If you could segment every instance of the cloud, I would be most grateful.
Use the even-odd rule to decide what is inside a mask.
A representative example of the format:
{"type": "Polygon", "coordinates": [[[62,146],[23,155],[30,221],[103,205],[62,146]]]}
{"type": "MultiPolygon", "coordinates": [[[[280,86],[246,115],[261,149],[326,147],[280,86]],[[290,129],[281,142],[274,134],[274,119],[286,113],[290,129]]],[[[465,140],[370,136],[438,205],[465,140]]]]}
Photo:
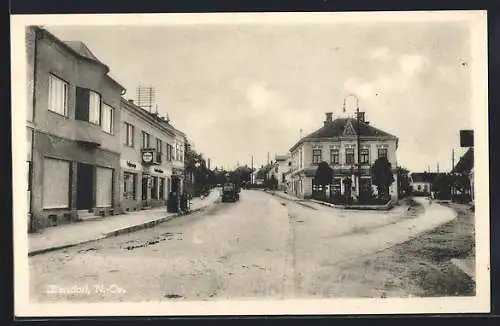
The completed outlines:
{"type": "Polygon", "coordinates": [[[261,114],[265,113],[272,108],[272,107],[278,100],[279,95],[275,92],[271,91],[268,86],[264,83],[253,83],[248,89],[246,95],[247,99],[249,102],[250,106],[256,114],[261,114]]]}
{"type": "Polygon", "coordinates": [[[399,61],[399,66],[402,72],[406,75],[411,77],[416,75],[424,71],[427,67],[427,62],[424,56],[416,54],[406,55],[400,56],[399,61]]]}
{"type": "MultiPolygon", "coordinates": [[[[394,93],[400,93],[410,90],[415,84],[415,78],[429,67],[427,59],[423,55],[415,54],[406,54],[399,57],[397,61],[398,65],[394,66],[390,71],[380,74],[371,80],[360,80],[356,78],[350,78],[345,81],[344,85],[344,89],[348,92],[356,94],[365,100],[373,100],[377,97],[394,93]]],[[[371,58],[387,58],[391,56],[387,48],[377,48],[370,53],[371,58]]]]}
{"type": "Polygon", "coordinates": [[[373,49],[370,52],[370,58],[374,60],[385,61],[389,61],[392,57],[389,48],[385,47],[378,47],[373,49]]]}

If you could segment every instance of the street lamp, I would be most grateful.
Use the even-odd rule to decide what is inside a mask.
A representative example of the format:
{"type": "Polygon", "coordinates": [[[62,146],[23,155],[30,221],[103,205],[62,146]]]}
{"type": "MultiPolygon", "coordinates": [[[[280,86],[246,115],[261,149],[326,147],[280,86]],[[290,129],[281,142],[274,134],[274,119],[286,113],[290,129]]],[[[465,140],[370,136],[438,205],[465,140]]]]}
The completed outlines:
{"type": "Polygon", "coordinates": [[[350,97],[354,98],[356,101],[356,109],[357,133],[356,131],[357,137],[357,178],[355,178],[356,182],[356,187],[358,195],[359,197],[360,191],[360,182],[361,174],[360,153],[360,124],[359,103],[359,98],[354,94],[349,94],[344,97],[343,107],[343,111],[346,112],[346,99],[350,97]]]}

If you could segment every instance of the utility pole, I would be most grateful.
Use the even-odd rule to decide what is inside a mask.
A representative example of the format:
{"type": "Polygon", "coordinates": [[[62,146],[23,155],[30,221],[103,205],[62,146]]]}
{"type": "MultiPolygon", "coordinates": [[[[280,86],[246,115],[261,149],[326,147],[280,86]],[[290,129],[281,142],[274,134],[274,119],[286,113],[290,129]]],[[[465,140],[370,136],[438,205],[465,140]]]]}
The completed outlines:
{"type": "Polygon", "coordinates": [[[356,112],[357,130],[356,134],[357,146],[357,178],[355,178],[356,182],[356,184],[357,194],[359,198],[360,192],[361,168],[360,159],[360,122],[359,103],[359,99],[356,95],[352,94],[348,94],[344,99],[343,106],[343,112],[346,112],[346,101],[347,97],[354,97],[356,100],[356,112]]]}
{"type": "Polygon", "coordinates": [[[454,149],[452,149],[452,165],[451,170],[453,170],[455,165],[454,160],[455,162],[454,155],[454,149]]]}
{"type": "Polygon", "coordinates": [[[438,174],[439,172],[439,162],[437,162],[437,169],[436,170],[438,174]]]}
{"type": "Polygon", "coordinates": [[[251,182],[252,185],[254,182],[253,178],[254,176],[254,169],[253,154],[251,157],[251,182]]]}
{"type": "Polygon", "coordinates": [[[267,163],[269,166],[270,161],[269,160],[269,151],[267,154],[267,163]]]}

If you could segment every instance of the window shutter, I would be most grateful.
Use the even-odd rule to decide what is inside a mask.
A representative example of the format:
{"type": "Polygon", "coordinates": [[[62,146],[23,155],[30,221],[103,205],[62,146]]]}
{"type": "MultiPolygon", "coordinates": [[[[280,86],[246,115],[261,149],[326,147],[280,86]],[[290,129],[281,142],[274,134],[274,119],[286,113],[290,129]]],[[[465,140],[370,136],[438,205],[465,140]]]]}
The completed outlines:
{"type": "Polygon", "coordinates": [[[76,87],[76,102],[75,107],[76,111],[75,114],[75,119],[78,120],[85,121],[89,121],[89,90],[84,88],[78,87],[76,87]]]}

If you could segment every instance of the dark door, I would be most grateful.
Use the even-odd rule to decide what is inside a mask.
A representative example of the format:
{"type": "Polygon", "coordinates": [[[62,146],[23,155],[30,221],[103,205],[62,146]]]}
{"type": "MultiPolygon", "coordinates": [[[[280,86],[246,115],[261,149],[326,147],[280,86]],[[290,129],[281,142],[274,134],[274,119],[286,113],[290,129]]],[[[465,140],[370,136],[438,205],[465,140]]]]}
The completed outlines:
{"type": "Polygon", "coordinates": [[[91,209],[93,206],[94,180],[94,166],[88,164],[78,163],[77,170],[77,204],[76,202],[77,209],[91,209]]]}
{"type": "Polygon", "coordinates": [[[178,193],[180,189],[179,188],[180,184],[179,183],[179,178],[177,176],[173,176],[172,179],[171,188],[171,192],[176,193],[178,193]]]}
{"type": "Polygon", "coordinates": [[[142,199],[143,201],[147,201],[148,197],[147,195],[148,191],[148,184],[149,176],[147,175],[143,175],[142,180],[142,199]]]}

